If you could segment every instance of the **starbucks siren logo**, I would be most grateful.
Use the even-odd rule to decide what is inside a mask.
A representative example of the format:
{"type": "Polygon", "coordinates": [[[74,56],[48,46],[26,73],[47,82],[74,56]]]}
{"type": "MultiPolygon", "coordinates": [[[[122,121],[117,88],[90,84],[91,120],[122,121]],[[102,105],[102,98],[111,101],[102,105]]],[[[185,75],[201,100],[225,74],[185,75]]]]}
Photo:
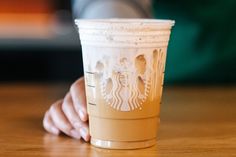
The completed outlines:
{"type": "Polygon", "coordinates": [[[151,100],[155,95],[156,89],[158,79],[157,78],[157,71],[163,69],[162,57],[163,57],[161,50],[159,52],[155,50],[152,55],[146,56],[143,54],[136,56],[133,60],[125,57],[118,58],[116,62],[112,61],[108,58],[104,57],[104,60],[97,61],[96,66],[96,75],[100,78],[99,81],[101,92],[104,99],[110,106],[117,110],[122,111],[131,111],[137,109],[141,109],[141,105],[146,101],[151,89],[155,91],[152,91],[151,100]],[[107,69],[113,69],[111,70],[105,70],[107,69]]]}

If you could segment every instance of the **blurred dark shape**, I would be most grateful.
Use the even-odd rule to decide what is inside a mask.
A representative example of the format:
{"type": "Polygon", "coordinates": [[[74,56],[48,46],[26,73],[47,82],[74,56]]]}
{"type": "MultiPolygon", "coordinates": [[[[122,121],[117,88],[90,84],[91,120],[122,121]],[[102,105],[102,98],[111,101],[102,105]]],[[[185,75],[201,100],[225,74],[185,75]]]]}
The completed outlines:
{"type": "Polygon", "coordinates": [[[71,14],[71,5],[70,1],[62,0],[15,0],[8,1],[0,1],[0,69],[1,73],[0,81],[43,81],[73,81],[82,75],[82,65],[81,48],[79,42],[78,34],[75,30],[71,14]]]}

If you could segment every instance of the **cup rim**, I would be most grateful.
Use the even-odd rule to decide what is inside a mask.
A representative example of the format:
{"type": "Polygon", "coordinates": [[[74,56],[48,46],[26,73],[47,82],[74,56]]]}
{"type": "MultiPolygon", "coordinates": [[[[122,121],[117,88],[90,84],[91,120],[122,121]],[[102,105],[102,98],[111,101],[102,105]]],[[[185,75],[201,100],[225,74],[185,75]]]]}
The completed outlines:
{"type": "Polygon", "coordinates": [[[165,27],[172,28],[170,27],[174,26],[175,22],[174,20],[164,19],[146,19],[136,18],[138,19],[132,18],[109,18],[107,19],[75,19],[75,24],[80,28],[86,28],[103,29],[110,28],[112,23],[112,27],[122,28],[127,27],[139,28],[144,27],[151,27],[156,28],[161,27],[165,27]],[[96,26],[94,25],[96,22],[96,26]]]}

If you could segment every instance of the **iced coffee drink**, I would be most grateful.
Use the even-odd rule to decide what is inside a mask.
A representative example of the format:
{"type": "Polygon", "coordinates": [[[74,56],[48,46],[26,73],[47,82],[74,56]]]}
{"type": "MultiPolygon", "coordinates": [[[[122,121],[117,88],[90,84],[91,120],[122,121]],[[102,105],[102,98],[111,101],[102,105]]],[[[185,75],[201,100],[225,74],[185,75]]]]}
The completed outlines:
{"type": "Polygon", "coordinates": [[[165,63],[168,43],[172,26],[174,25],[174,21],[168,20],[129,19],[102,19],[100,20],[76,20],[79,30],[82,47],[87,103],[89,118],[89,122],[91,138],[91,144],[99,147],[115,149],[131,149],[147,147],[154,145],[156,141],[160,118],[159,116],[160,110],[160,105],[163,86],[165,63]]]}

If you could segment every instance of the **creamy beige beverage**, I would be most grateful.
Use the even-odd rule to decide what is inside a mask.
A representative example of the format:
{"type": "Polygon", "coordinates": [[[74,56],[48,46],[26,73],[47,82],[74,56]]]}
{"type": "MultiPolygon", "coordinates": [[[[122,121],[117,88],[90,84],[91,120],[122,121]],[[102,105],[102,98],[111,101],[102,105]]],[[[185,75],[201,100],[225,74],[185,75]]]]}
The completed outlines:
{"type": "Polygon", "coordinates": [[[168,20],[129,19],[102,19],[100,20],[76,20],[79,30],[83,54],[84,72],[86,88],[87,105],[89,116],[89,120],[91,139],[92,144],[99,147],[115,149],[130,149],[148,147],[156,143],[157,132],[159,125],[159,121],[160,105],[163,86],[165,61],[167,49],[171,28],[175,22],[168,20]]]}

